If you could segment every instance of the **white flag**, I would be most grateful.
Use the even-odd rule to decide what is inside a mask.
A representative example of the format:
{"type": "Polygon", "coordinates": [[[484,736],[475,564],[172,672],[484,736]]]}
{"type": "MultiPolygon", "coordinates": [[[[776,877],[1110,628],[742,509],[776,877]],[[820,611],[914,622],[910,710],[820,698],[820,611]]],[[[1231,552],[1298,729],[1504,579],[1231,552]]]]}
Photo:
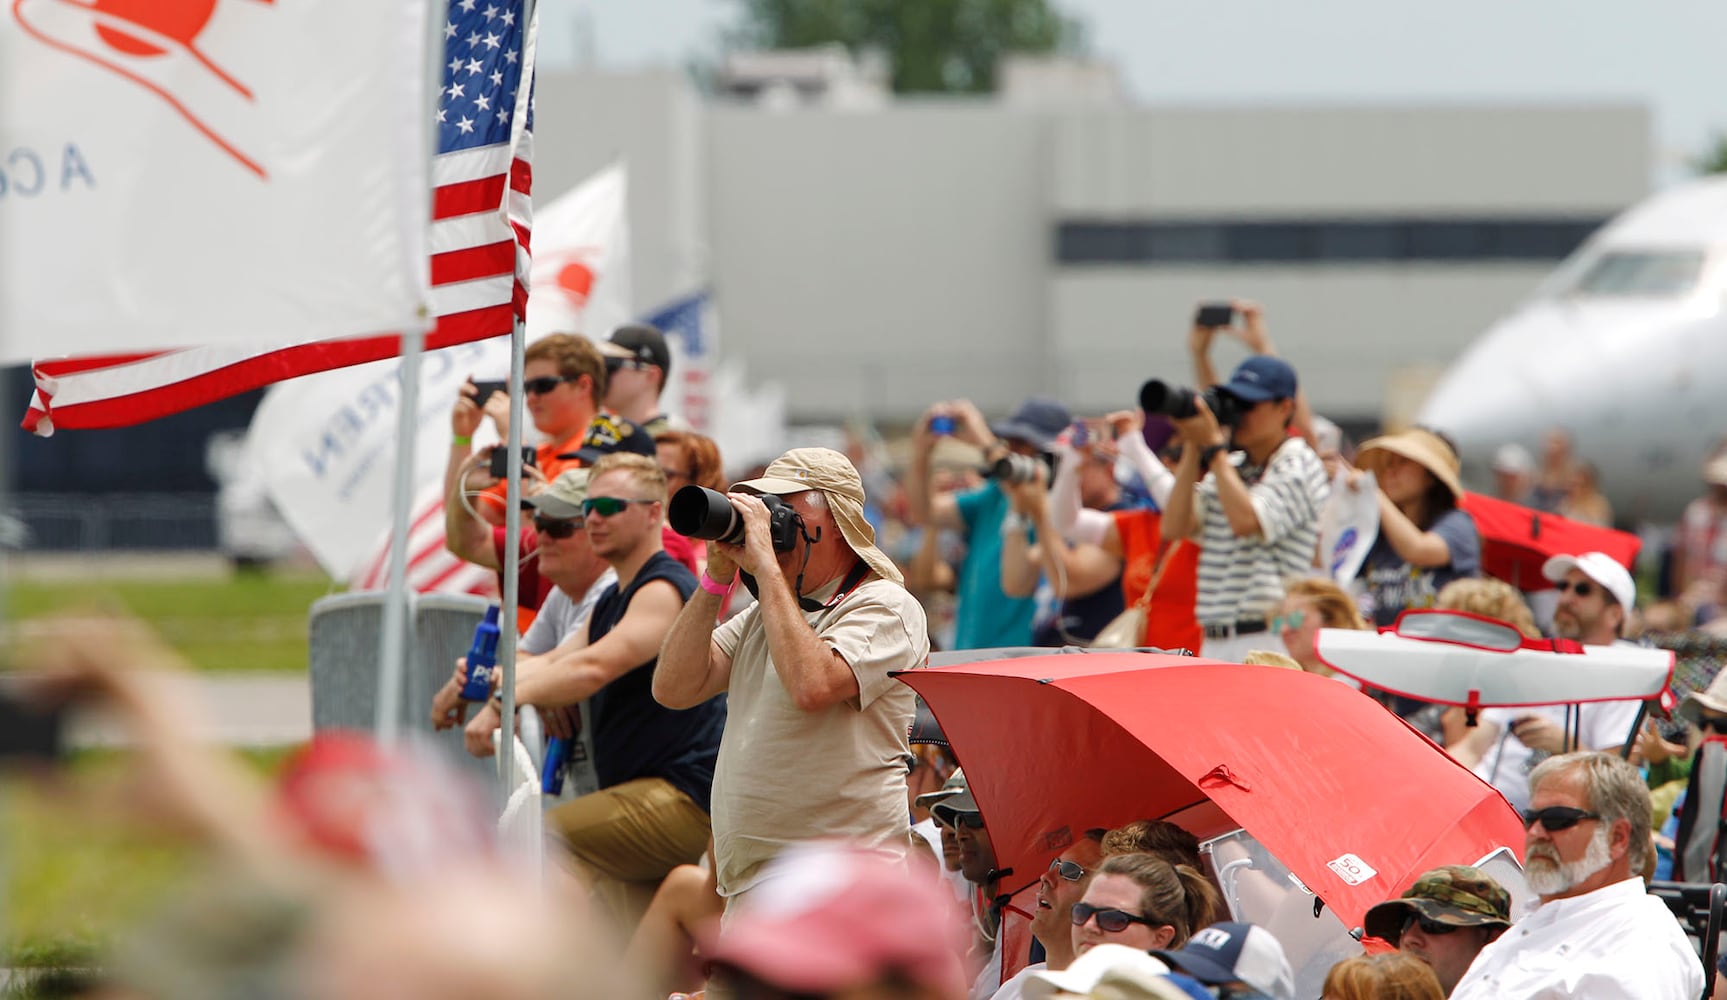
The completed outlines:
{"type": "Polygon", "coordinates": [[[424,328],[432,312],[427,242],[432,104],[426,62],[428,4],[423,0],[154,0],[148,3],[103,3],[90,0],[12,0],[0,22],[0,363],[46,356],[125,353],[224,344],[275,344],[424,328]]]}

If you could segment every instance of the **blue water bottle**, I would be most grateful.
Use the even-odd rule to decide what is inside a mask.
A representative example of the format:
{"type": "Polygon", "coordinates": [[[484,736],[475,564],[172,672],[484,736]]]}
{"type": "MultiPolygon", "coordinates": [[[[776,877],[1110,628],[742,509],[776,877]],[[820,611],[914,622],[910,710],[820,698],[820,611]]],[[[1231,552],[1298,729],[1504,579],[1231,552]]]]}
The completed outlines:
{"type": "Polygon", "coordinates": [[[566,759],[569,754],[570,741],[561,737],[554,737],[548,740],[541,775],[541,789],[543,794],[554,796],[562,794],[566,759]]]}
{"type": "Polygon", "coordinates": [[[467,677],[461,692],[461,699],[471,702],[482,702],[488,699],[491,692],[493,671],[496,666],[496,652],[500,635],[498,606],[488,606],[482,621],[476,628],[471,647],[466,657],[467,677]]]}

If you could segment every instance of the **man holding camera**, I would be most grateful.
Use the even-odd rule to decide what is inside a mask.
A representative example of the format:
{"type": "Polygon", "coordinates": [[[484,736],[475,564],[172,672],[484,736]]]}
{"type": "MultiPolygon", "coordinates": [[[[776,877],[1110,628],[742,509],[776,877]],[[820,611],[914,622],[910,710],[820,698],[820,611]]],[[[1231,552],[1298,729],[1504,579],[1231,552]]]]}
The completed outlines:
{"type": "Polygon", "coordinates": [[[1008,597],[1002,586],[1001,561],[1004,539],[1016,532],[1024,537],[1032,528],[1027,520],[1013,510],[1001,483],[1020,481],[1048,472],[1046,456],[1052,451],[1057,436],[1070,425],[1069,410],[1054,400],[1034,397],[1026,399],[1009,419],[990,425],[969,400],[935,404],[921,416],[913,435],[913,454],[905,484],[912,522],[931,530],[951,529],[965,534],[967,546],[957,585],[955,649],[1030,646],[1036,605],[1034,596],[1008,597]],[[930,495],[931,456],[938,438],[948,435],[982,450],[992,481],[961,495],[930,495]]]}
{"type": "MultiPolygon", "coordinates": [[[[461,386],[451,414],[452,440],[444,479],[446,547],[459,558],[500,572],[499,589],[503,588],[505,492],[501,468],[473,453],[473,437],[483,421],[490,417],[501,441],[509,438],[509,401],[501,383],[468,382],[461,386]]],[[[593,343],[579,334],[550,334],[528,346],[524,355],[524,406],[537,431],[547,439],[534,450],[538,478],[550,481],[566,469],[584,464],[561,456],[580,448],[607,388],[605,361],[593,343]]],[[[527,560],[537,540],[531,528],[524,528],[518,542],[523,559],[515,622],[519,629],[526,629],[551,591],[550,581],[541,580],[527,560]]],[[[496,449],[496,458],[505,458],[502,446],[496,449]]],[[[525,482],[536,473],[524,472],[525,482]]]]}
{"type": "Polygon", "coordinates": [[[1323,465],[1306,441],[1289,433],[1296,406],[1297,384],[1294,368],[1280,358],[1259,354],[1242,361],[1228,382],[1200,394],[1187,390],[1167,390],[1168,400],[1160,408],[1146,384],[1141,404],[1170,413],[1184,445],[1161,529],[1167,542],[1190,538],[1200,545],[1196,615],[1205,633],[1203,656],[1238,663],[1247,652],[1276,638],[1268,634],[1267,613],[1283,599],[1285,578],[1306,574],[1312,563],[1319,530],[1319,516],[1330,493],[1323,465]],[[1205,395],[1226,411],[1221,422],[1205,395]],[[1238,466],[1231,452],[1243,453],[1238,466]]]}
{"type": "Polygon", "coordinates": [[[760,884],[766,862],[790,842],[839,837],[894,857],[903,857],[911,846],[906,785],[909,728],[915,713],[914,693],[889,675],[926,665],[929,647],[924,611],[904,587],[900,572],[877,546],[863,511],[865,496],[860,475],[845,455],[821,447],[788,451],[767,467],[764,477],[735,485],[731,494],[679,492],[698,504],[693,524],[684,520],[682,502],[674,504],[673,523],[679,530],[709,538],[707,571],[665,638],[654,677],[653,694],[664,706],[682,709],[726,692],[731,706],[715,772],[712,808],[716,881],[729,906],[760,884]],[[716,629],[715,622],[723,598],[739,580],[756,593],[758,603],[716,629]]]}

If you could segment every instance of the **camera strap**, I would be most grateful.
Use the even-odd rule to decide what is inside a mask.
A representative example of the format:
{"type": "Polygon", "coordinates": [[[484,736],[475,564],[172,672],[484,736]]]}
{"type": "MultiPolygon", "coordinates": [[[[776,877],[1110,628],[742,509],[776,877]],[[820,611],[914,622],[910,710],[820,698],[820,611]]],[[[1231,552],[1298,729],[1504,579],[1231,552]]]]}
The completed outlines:
{"type": "MultiPolygon", "coordinates": [[[[806,612],[817,612],[833,607],[859,585],[870,570],[869,565],[860,558],[842,580],[837,592],[825,603],[804,596],[801,591],[802,573],[798,579],[798,591],[795,595],[800,608],[806,612]]],[[[759,585],[757,580],[750,574],[740,569],[738,575],[744,586],[751,594],[759,600],[759,585]]]]}

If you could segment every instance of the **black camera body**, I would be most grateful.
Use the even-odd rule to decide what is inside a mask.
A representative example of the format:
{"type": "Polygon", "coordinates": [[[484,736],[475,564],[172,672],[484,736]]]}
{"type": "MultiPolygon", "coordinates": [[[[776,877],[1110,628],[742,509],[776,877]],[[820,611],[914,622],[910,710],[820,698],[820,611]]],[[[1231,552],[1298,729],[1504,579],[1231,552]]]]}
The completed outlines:
{"type": "Polygon", "coordinates": [[[1163,414],[1173,419],[1189,419],[1198,413],[1197,400],[1202,398],[1221,426],[1235,426],[1240,416],[1240,406],[1237,398],[1215,385],[1199,391],[1183,386],[1170,386],[1158,379],[1150,379],[1142,385],[1139,394],[1140,407],[1147,413],[1163,414]]]}
{"type": "MultiPolygon", "coordinates": [[[[678,490],[672,497],[667,509],[667,521],[674,531],[688,538],[718,541],[725,544],[741,545],[745,538],[745,523],[726,495],[697,485],[688,485],[678,490]]],[[[793,549],[803,532],[803,517],[777,495],[760,493],[759,498],[768,509],[770,519],[769,534],[774,552],[787,552],[793,549]]]]}

